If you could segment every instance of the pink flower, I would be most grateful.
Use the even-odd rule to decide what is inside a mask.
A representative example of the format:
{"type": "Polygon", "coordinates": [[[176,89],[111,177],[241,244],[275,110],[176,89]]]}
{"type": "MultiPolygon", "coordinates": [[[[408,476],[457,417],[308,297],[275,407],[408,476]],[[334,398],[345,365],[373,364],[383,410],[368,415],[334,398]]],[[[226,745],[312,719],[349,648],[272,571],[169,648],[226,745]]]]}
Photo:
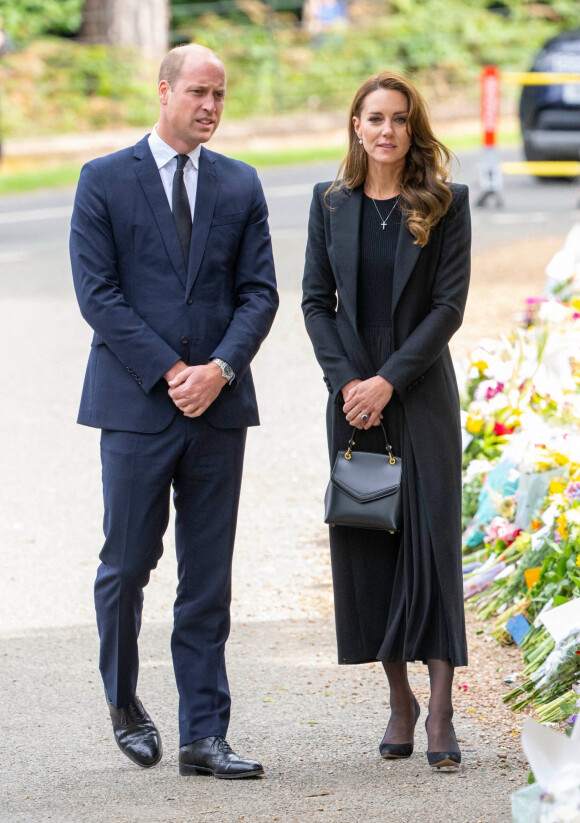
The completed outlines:
{"type": "Polygon", "coordinates": [[[516,527],[506,519],[498,516],[492,519],[486,530],[486,534],[483,541],[488,544],[501,540],[508,546],[512,543],[522,530],[516,527]]]}
{"type": "Polygon", "coordinates": [[[498,383],[494,386],[488,386],[485,393],[485,399],[489,400],[493,398],[499,394],[504,391],[504,383],[500,382],[496,382],[498,383]]]}

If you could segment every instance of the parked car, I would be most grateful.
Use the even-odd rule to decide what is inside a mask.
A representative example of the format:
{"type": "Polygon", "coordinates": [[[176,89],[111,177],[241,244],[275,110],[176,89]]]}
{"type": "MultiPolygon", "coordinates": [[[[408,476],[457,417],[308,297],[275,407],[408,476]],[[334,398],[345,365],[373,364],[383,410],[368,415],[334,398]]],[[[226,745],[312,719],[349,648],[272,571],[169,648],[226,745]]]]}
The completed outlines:
{"type": "MultiPolygon", "coordinates": [[[[580,160],[580,83],[523,87],[520,103],[520,120],[526,160],[580,160]]],[[[534,59],[531,72],[580,73],[580,29],[562,33],[548,41],[534,59]]]]}

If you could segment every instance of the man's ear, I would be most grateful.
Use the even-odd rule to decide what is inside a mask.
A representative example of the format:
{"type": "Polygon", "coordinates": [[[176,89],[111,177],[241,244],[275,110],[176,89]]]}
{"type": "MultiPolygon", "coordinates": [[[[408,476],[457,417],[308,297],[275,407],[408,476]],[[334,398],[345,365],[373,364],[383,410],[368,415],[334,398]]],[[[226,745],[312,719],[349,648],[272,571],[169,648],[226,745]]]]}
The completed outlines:
{"type": "Polygon", "coordinates": [[[167,99],[170,89],[169,83],[165,80],[161,80],[158,87],[158,96],[161,104],[164,105],[167,103],[167,99]]]}

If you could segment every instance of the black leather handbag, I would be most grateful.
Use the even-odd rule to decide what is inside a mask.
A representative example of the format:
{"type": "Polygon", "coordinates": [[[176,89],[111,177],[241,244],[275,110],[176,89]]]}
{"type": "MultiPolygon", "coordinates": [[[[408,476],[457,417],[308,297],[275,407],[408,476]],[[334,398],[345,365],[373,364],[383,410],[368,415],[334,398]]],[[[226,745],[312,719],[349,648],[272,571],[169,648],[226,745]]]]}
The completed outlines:
{"type": "MultiPolygon", "coordinates": [[[[332,526],[336,525],[385,530],[394,533],[402,528],[401,475],[402,469],[402,460],[398,457],[394,457],[382,422],[381,427],[385,438],[386,454],[354,451],[356,427],[352,431],[347,450],[338,452],[325,495],[325,522],[332,526]]],[[[357,436],[362,434],[362,429],[357,436]]]]}

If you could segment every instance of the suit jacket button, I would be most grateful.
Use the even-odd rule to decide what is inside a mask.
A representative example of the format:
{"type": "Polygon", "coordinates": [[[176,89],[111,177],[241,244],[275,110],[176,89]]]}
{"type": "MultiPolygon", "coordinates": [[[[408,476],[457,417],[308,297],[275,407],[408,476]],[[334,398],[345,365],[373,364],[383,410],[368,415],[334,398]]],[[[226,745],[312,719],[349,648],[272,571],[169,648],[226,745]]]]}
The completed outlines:
{"type": "Polygon", "coordinates": [[[187,306],[188,305],[192,305],[193,304],[193,300],[192,298],[188,298],[186,301],[187,306]]]}
{"type": "Polygon", "coordinates": [[[189,343],[189,339],[187,337],[183,336],[180,341],[183,345],[185,345],[189,343]]]}

